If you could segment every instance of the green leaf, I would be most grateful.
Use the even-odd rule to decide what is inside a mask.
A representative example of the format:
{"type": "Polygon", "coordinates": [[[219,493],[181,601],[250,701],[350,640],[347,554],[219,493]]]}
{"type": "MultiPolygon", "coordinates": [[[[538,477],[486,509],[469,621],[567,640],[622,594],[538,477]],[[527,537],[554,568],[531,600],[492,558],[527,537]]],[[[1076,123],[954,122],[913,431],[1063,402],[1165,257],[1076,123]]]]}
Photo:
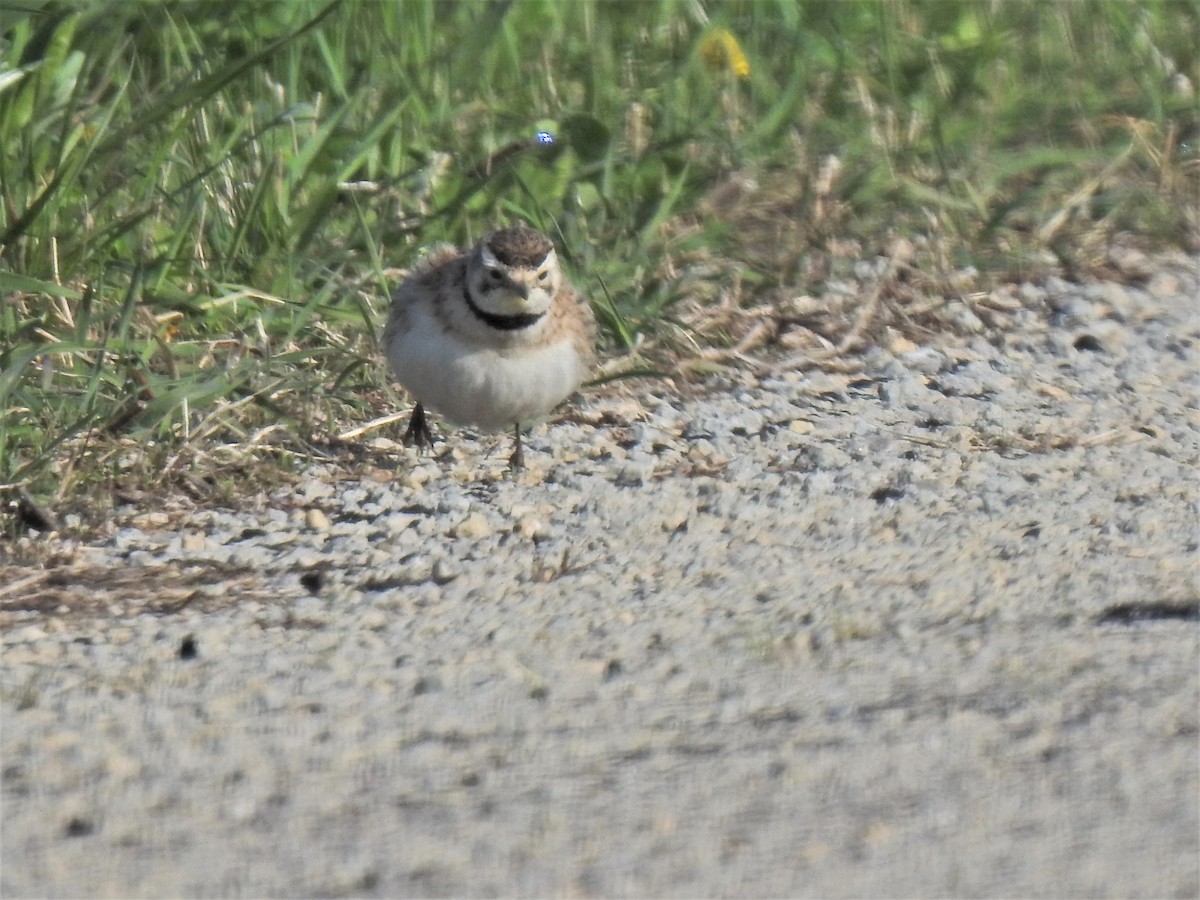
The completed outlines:
{"type": "Polygon", "coordinates": [[[611,131],[598,120],[590,116],[582,115],[572,115],[563,120],[561,127],[563,139],[574,150],[581,160],[588,162],[596,162],[605,158],[609,152],[611,140],[611,131]]]}
{"type": "Polygon", "coordinates": [[[35,294],[39,294],[70,299],[81,299],[81,292],[58,284],[27,276],[0,270],[0,291],[6,291],[35,294]]]}

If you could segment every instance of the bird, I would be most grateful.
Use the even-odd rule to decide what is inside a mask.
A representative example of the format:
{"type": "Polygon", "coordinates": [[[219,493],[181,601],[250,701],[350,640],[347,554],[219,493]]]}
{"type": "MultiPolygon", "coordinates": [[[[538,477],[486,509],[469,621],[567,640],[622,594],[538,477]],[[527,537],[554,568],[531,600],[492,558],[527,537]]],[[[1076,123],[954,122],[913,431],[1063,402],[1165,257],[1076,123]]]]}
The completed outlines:
{"type": "Polygon", "coordinates": [[[416,401],[403,439],[406,446],[429,447],[433,440],[426,417],[426,406],[456,424],[491,432],[513,427],[514,449],[508,464],[512,472],[524,467],[520,425],[548,413],[578,389],[595,363],[595,319],[588,301],[571,284],[560,267],[553,243],[541,233],[520,223],[489,232],[465,252],[449,244],[435,246],[413,268],[393,294],[384,336],[385,353],[397,380],[416,401]]]}

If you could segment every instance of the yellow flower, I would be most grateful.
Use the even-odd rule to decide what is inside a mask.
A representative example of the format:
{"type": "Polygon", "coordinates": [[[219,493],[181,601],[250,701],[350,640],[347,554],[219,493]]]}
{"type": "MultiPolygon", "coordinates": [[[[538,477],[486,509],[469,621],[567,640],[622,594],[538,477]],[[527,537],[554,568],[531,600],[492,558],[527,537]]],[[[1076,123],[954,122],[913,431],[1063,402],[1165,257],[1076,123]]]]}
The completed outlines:
{"type": "Polygon", "coordinates": [[[715,72],[727,71],[739,78],[748,78],[751,70],[749,62],[735,37],[729,30],[722,28],[715,28],[705,35],[700,44],[700,54],[708,68],[715,72]]]}

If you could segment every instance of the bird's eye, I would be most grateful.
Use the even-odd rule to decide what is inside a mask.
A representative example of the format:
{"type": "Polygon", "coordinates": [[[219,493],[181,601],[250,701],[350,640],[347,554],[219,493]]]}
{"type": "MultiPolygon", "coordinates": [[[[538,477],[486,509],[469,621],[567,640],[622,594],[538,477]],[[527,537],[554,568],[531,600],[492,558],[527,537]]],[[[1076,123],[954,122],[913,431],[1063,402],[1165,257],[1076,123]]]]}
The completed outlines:
{"type": "Polygon", "coordinates": [[[543,270],[538,273],[537,277],[540,282],[545,282],[548,278],[549,274],[548,270],[543,270]]]}
{"type": "Polygon", "coordinates": [[[491,281],[496,282],[500,281],[502,277],[501,273],[498,269],[492,268],[488,270],[488,276],[491,281]]]}

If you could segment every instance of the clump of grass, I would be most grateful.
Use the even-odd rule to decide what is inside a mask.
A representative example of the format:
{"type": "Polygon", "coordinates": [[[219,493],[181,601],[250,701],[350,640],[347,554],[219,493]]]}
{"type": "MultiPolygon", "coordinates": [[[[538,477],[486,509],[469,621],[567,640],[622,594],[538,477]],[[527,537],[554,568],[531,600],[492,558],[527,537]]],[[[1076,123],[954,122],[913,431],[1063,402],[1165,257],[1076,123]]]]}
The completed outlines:
{"type": "Polygon", "coordinates": [[[736,328],[711,327],[715,310],[776,309],[854,274],[855,263],[906,247],[905,270],[961,292],[964,270],[983,283],[1058,268],[1078,274],[1100,267],[1112,241],[1200,250],[1197,8],[1191,4],[918,3],[570,3],[353,4],[235,0],[220,3],[51,5],[0,12],[0,479],[61,507],[173,484],[208,500],[243,488],[225,473],[232,463],[271,478],[300,458],[338,452],[337,437],[396,404],[375,346],[388,290],[423,245],[470,240],[500,220],[524,219],[554,235],[576,280],[590,290],[612,351],[694,353],[747,340],[736,328]],[[550,147],[530,141],[538,128],[556,135],[550,147]]]}

